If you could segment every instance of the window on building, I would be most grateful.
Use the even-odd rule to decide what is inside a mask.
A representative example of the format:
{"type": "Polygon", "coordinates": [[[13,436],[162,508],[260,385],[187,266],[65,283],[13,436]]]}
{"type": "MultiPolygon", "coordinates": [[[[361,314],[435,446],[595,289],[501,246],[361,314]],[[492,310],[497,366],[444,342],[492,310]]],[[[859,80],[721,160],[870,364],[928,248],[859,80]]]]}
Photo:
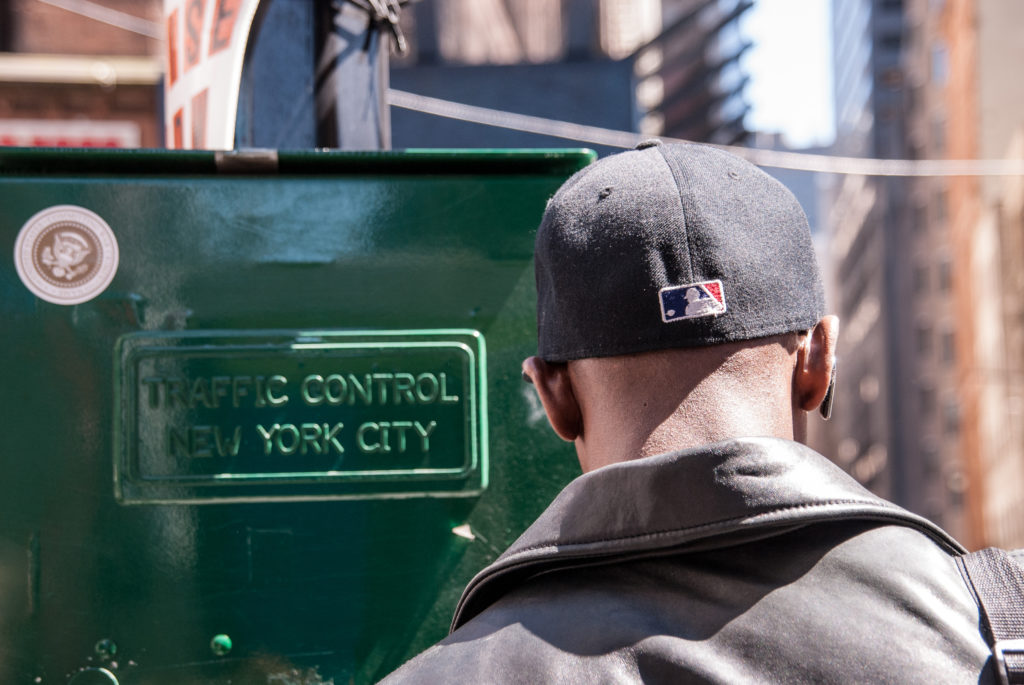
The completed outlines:
{"type": "Polygon", "coordinates": [[[878,40],[878,45],[882,50],[895,52],[900,50],[902,42],[902,37],[899,33],[882,34],[878,40]]]}
{"type": "MultiPolygon", "coordinates": [[[[563,16],[561,2],[507,3],[498,0],[440,0],[433,3],[437,33],[437,44],[444,61],[451,63],[474,64],[511,64],[523,62],[542,62],[556,60],[565,52],[567,32],[563,30],[563,16]]],[[[602,21],[606,3],[601,3],[602,21]]],[[[424,9],[429,12],[431,8],[424,2],[424,9]]],[[[608,8],[612,13],[617,8],[608,8]]]]}
{"type": "Polygon", "coordinates": [[[918,264],[914,267],[913,276],[913,290],[915,294],[920,295],[926,293],[928,289],[928,268],[927,264],[918,264]]]}
{"type": "Polygon", "coordinates": [[[942,188],[935,192],[934,205],[934,217],[936,224],[943,227],[946,225],[948,216],[948,195],[946,189],[942,188]]]}
{"type": "Polygon", "coordinates": [[[932,349],[932,329],[930,325],[926,323],[920,323],[917,327],[915,335],[916,349],[918,354],[924,356],[930,354],[932,349]]]}
{"type": "Polygon", "coordinates": [[[876,401],[880,394],[880,385],[877,375],[869,374],[863,377],[859,385],[859,392],[860,398],[863,402],[868,403],[876,401]]]}
{"type": "Polygon", "coordinates": [[[945,433],[950,434],[956,433],[959,429],[960,421],[960,407],[957,398],[953,396],[950,396],[945,399],[943,406],[943,429],[945,433]]]}
{"type": "Polygon", "coordinates": [[[948,83],[949,75],[949,60],[948,49],[944,43],[939,42],[932,47],[931,56],[931,79],[932,83],[938,86],[944,86],[948,83]]]}
{"type": "Polygon", "coordinates": [[[951,290],[952,280],[952,275],[951,262],[948,257],[942,259],[937,266],[937,274],[938,286],[941,292],[947,293],[951,290]]]}
{"type": "Polygon", "coordinates": [[[920,414],[923,418],[929,416],[935,411],[935,390],[929,385],[921,385],[918,389],[918,402],[920,414]]]}
{"type": "Polygon", "coordinates": [[[921,458],[923,474],[927,478],[932,478],[938,475],[941,469],[941,464],[939,450],[933,445],[924,445],[921,450],[922,460],[921,458]]]}
{"type": "Polygon", "coordinates": [[[0,4],[0,52],[4,52],[13,51],[13,40],[14,32],[13,25],[14,14],[13,3],[4,2],[0,4]]]}
{"type": "Polygon", "coordinates": [[[916,205],[911,208],[912,216],[911,221],[912,221],[914,229],[919,232],[923,232],[927,230],[928,222],[926,208],[920,205],[916,205]]]}
{"type": "MultiPolygon", "coordinates": [[[[619,59],[625,57],[658,34],[661,29],[661,3],[650,0],[600,0],[598,4],[600,20],[600,41],[605,53],[614,59],[619,59]]],[[[525,10],[532,11],[533,4],[526,4],[525,10]]],[[[727,33],[719,39],[729,40],[727,33]]],[[[478,4],[481,0],[470,0],[474,4],[478,4]]]]}
{"type": "MultiPolygon", "coordinates": [[[[901,69],[897,67],[892,67],[886,69],[881,72],[881,80],[884,85],[891,89],[896,90],[900,88],[903,84],[903,73],[901,69]]],[[[899,49],[898,43],[894,49],[899,49]]]]}
{"type": "Polygon", "coordinates": [[[959,509],[963,507],[964,501],[964,494],[966,490],[967,480],[963,471],[957,469],[952,471],[947,475],[946,482],[947,490],[949,494],[949,507],[955,509],[959,509]]]}
{"type": "Polygon", "coordinates": [[[945,154],[946,144],[946,121],[944,117],[936,117],[931,122],[931,144],[936,156],[940,156],[945,154]]]}
{"type": "Polygon", "coordinates": [[[955,360],[955,343],[954,332],[951,330],[947,330],[942,332],[941,341],[940,358],[943,363],[948,364],[952,364],[955,360]]]}

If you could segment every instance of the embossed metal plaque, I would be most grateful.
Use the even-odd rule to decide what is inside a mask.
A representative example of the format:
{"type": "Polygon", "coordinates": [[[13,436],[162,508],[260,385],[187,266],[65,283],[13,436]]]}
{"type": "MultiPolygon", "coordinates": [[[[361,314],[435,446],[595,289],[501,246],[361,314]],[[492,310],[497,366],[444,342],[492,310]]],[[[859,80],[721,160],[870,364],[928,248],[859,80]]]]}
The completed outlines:
{"type": "Polygon", "coordinates": [[[485,347],[481,333],[470,330],[434,330],[426,331],[264,331],[133,334],[118,340],[115,487],[117,498],[124,503],[431,496],[477,495],[486,485],[485,347]]]}

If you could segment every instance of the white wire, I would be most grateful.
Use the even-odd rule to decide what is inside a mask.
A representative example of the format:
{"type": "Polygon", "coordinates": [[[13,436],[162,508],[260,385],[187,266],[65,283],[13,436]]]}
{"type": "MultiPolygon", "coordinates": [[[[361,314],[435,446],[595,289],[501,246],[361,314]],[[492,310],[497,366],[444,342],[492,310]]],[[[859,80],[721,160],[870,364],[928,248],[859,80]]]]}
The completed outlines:
{"type": "MultiPolygon", "coordinates": [[[[1003,159],[919,160],[848,157],[721,145],[714,145],[760,166],[835,174],[875,176],[1024,176],[1024,159],[1003,159]]],[[[629,148],[652,136],[509,112],[459,103],[394,89],[388,91],[389,105],[452,119],[619,148],[629,148]]],[[[660,136],[666,142],[688,142],[672,138],[660,136]]]]}
{"type": "Polygon", "coordinates": [[[629,148],[648,137],[640,134],[572,123],[459,103],[393,89],[389,89],[387,98],[390,105],[448,118],[527,132],[553,136],[577,141],[614,147],[629,148]]]}
{"type": "Polygon", "coordinates": [[[150,21],[134,15],[100,5],[89,0],[37,0],[40,2],[119,28],[135,33],[157,39],[162,39],[164,35],[159,23],[150,21]]]}

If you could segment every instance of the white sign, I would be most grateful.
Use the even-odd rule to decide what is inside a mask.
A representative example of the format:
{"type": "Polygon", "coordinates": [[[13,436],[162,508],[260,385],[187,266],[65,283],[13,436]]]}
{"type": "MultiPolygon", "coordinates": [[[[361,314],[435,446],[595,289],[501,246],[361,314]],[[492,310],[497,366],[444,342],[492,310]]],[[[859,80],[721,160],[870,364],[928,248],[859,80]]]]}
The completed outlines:
{"type": "Polygon", "coordinates": [[[179,149],[233,149],[239,86],[246,46],[259,0],[163,0],[167,34],[167,67],[165,83],[165,118],[167,147],[179,149]]]}
{"type": "Polygon", "coordinates": [[[68,147],[133,148],[140,146],[140,129],[137,123],[130,121],[62,120],[40,120],[0,119],[0,146],[39,147],[68,147]]]}

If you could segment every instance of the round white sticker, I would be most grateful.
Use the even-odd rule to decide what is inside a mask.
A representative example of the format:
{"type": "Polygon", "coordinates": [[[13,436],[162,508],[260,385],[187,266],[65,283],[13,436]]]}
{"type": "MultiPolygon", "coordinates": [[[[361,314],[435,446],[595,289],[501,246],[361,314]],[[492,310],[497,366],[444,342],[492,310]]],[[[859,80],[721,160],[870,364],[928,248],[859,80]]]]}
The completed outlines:
{"type": "Polygon", "coordinates": [[[113,231],[102,218],[90,210],[75,205],[58,205],[42,210],[30,218],[19,232],[15,246],[15,265],[20,278],[27,288],[40,298],[54,304],[73,305],[89,301],[104,291],[115,275],[119,261],[118,245],[113,231]]]}

